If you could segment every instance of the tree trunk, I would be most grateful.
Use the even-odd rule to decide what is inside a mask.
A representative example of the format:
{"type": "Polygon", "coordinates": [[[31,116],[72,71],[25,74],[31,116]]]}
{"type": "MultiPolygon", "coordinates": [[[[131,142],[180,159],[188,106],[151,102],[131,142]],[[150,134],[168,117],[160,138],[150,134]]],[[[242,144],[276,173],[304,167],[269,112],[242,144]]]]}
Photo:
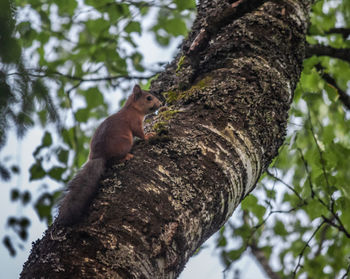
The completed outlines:
{"type": "Polygon", "coordinates": [[[81,222],[72,228],[62,229],[55,224],[46,231],[45,236],[34,244],[31,254],[22,271],[20,278],[176,278],[188,260],[200,245],[223,225],[243,198],[253,190],[259,177],[276,155],[284,138],[290,103],[301,72],[310,0],[260,1],[245,0],[233,1],[201,0],[198,9],[198,15],[191,32],[182,45],[180,54],[152,84],[151,91],[166,100],[167,108],[147,120],[147,129],[155,129],[159,135],[149,142],[136,142],[133,151],[135,157],[124,164],[111,164],[101,183],[98,194],[81,222]]]}

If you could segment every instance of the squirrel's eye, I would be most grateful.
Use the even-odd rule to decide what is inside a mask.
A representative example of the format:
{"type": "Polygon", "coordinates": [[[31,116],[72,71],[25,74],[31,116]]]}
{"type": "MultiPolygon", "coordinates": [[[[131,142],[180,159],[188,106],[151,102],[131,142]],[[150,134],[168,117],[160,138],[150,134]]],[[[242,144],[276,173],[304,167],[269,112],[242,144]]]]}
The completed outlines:
{"type": "Polygon", "coordinates": [[[151,96],[147,96],[147,100],[150,101],[152,100],[152,97],[151,96]]]}

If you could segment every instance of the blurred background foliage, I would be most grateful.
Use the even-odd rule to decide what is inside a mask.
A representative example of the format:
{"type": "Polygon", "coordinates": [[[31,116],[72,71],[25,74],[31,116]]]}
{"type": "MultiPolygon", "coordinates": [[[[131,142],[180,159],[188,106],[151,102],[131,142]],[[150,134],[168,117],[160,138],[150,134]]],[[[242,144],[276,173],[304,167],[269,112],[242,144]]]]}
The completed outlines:
{"type": "Polygon", "coordinates": [[[269,278],[350,278],[350,94],[350,1],[325,1],[317,1],[313,6],[311,16],[311,24],[308,32],[306,56],[300,81],[294,95],[294,101],[291,108],[287,137],[285,143],[280,149],[279,154],[261,179],[256,190],[242,202],[241,208],[217,236],[217,246],[226,265],[230,268],[235,268],[234,263],[242,257],[242,252],[249,253],[260,263],[269,278]]]}
{"type": "MultiPolygon", "coordinates": [[[[135,82],[145,83],[161,70],[165,61],[155,64],[146,63],[143,43],[139,35],[148,34],[162,47],[169,48],[174,42],[174,38],[186,36],[195,15],[195,1],[175,0],[142,1],[94,0],[16,0],[1,0],[0,5],[0,133],[0,148],[4,147],[9,133],[14,131],[19,138],[23,138],[27,130],[36,127],[43,129],[42,138],[33,154],[33,164],[27,169],[22,170],[9,159],[3,160],[0,149],[0,177],[4,182],[29,171],[30,182],[51,181],[59,184],[62,188],[87,158],[89,140],[98,121],[110,113],[110,93],[118,90],[126,94],[135,82]]],[[[244,255],[249,255],[256,259],[269,278],[347,278],[350,274],[350,122],[350,98],[349,94],[350,66],[350,0],[320,0],[313,5],[303,72],[293,102],[286,141],[277,157],[260,181],[257,189],[242,202],[241,207],[215,237],[218,252],[227,270],[241,268],[235,263],[244,255]]],[[[62,191],[49,189],[34,198],[35,189],[22,191],[20,184],[11,189],[10,200],[21,207],[32,206],[41,220],[51,224],[53,209],[62,191]]],[[[11,255],[15,255],[30,232],[31,218],[24,216],[8,216],[6,231],[10,232],[3,239],[3,243],[11,255]]]]}

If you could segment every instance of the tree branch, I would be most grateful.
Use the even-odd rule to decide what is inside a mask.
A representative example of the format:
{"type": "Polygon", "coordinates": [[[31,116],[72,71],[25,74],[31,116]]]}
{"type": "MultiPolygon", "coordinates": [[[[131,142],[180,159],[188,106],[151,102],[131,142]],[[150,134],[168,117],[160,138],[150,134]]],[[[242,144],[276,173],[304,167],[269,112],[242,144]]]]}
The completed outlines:
{"type": "Polygon", "coordinates": [[[341,59],[350,63],[350,49],[339,49],[328,46],[320,45],[307,45],[306,50],[306,58],[308,58],[314,55],[323,56],[329,56],[334,58],[341,59]]]}
{"type": "MultiPolygon", "coordinates": [[[[72,75],[66,74],[56,71],[48,71],[36,69],[33,70],[37,72],[38,73],[32,73],[28,72],[28,76],[37,77],[41,78],[46,77],[60,76],[68,79],[78,81],[82,83],[83,82],[91,82],[110,81],[120,79],[130,80],[135,79],[149,79],[153,77],[156,73],[151,74],[153,75],[145,76],[140,76],[122,75],[108,76],[93,78],[89,78],[72,75]]],[[[22,75],[22,73],[20,72],[13,72],[8,74],[7,75],[7,76],[16,75],[22,75]]],[[[85,74],[88,75],[90,74],[85,74]]]]}
{"type": "Polygon", "coordinates": [[[277,273],[273,271],[270,265],[268,260],[264,254],[264,253],[257,245],[255,241],[254,242],[248,245],[251,249],[251,251],[254,256],[270,279],[281,279],[281,278],[277,273]]]}
{"type": "Polygon", "coordinates": [[[327,34],[341,34],[345,40],[346,39],[350,36],[350,28],[332,28],[330,29],[324,33],[327,34]]]}
{"type": "Polygon", "coordinates": [[[322,78],[331,86],[336,89],[340,100],[347,109],[350,110],[350,96],[338,86],[335,79],[323,70],[325,70],[320,64],[316,64],[315,67],[321,74],[322,78]]]}

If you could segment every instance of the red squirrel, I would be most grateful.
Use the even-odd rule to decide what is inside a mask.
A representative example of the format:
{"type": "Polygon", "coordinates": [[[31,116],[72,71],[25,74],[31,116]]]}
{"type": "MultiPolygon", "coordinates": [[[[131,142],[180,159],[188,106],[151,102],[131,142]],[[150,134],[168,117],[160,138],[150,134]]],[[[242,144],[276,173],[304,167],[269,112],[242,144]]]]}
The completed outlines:
{"type": "Polygon", "coordinates": [[[120,161],[130,160],[133,156],[129,153],[132,147],[134,136],[146,140],[155,135],[152,133],[144,134],[143,121],[145,115],[154,111],[160,107],[161,103],[157,98],[146,91],[142,90],[139,85],[135,85],[131,94],[121,110],[105,119],[99,126],[93,136],[90,145],[90,150],[89,159],[82,168],[68,184],[68,192],[61,203],[57,219],[58,224],[68,226],[77,223],[97,192],[99,179],[104,172],[107,159],[114,158],[120,161]]]}

